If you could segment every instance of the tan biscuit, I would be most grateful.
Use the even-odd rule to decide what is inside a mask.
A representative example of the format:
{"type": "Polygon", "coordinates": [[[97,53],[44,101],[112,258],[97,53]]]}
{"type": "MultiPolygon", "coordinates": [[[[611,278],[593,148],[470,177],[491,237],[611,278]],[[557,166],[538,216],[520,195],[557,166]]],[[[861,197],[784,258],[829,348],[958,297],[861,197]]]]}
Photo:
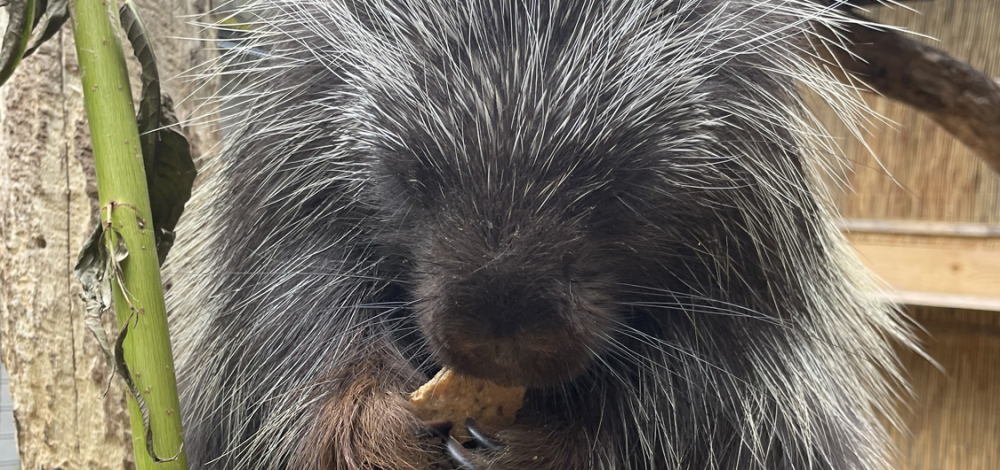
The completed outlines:
{"type": "Polygon", "coordinates": [[[454,423],[450,434],[461,442],[468,441],[470,437],[464,425],[466,418],[473,417],[486,432],[496,432],[514,423],[518,410],[522,407],[525,391],[524,387],[505,387],[486,380],[460,375],[444,367],[438,374],[410,395],[410,403],[414,405],[416,415],[425,421],[446,420],[454,423]]]}

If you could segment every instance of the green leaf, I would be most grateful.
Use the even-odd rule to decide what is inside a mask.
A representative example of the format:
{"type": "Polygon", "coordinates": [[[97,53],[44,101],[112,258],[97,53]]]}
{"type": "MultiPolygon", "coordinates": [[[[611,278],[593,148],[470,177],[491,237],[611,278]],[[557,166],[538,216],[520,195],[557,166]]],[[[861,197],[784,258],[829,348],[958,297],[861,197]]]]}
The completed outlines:
{"type": "Polygon", "coordinates": [[[2,46],[0,50],[0,87],[10,78],[23,56],[25,48],[31,33],[34,16],[35,0],[11,0],[8,9],[9,16],[7,28],[4,34],[2,46]]]}
{"type": "Polygon", "coordinates": [[[27,57],[34,53],[40,46],[55,35],[66,22],[69,18],[68,0],[53,0],[47,2],[43,1],[39,1],[35,29],[41,24],[42,28],[41,33],[32,38],[28,47],[23,56],[27,57]],[[42,8],[44,8],[44,21],[40,21],[42,8]]]}
{"type": "Polygon", "coordinates": [[[174,230],[183,211],[185,203],[190,199],[191,191],[197,172],[191,155],[190,144],[182,133],[169,96],[161,92],[160,81],[153,50],[133,0],[126,0],[119,11],[121,21],[141,66],[142,91],[137,119],[149,193],[158,260],[162,266],[174,240],[174,230]]]}

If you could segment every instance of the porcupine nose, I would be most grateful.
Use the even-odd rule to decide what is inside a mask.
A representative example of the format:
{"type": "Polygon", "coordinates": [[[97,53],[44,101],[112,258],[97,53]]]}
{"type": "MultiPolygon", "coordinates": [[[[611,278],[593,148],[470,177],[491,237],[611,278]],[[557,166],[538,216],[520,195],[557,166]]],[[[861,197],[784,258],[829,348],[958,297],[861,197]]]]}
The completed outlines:
{"type": "Polygon", "coordinates": [[[590,312],[582,306],[574,304],[569,282],[550,273],[531,272],[505,263],[507,266],[486,266],[444,284],[438,293],[440,301],[422,319],[422,326],[442,362],[462,373],[506,384],[537,386],[556,384],[578,375],[590,361],[590,347],[594,345],[596,334],[590,312]]]}
{"type": "Polygon", "coordinates": [[[527,279],[514,279],[514,277],[480,276],[488,279],[472,280],[465,286],[456,286],[456,293],[452,295],[454,315],[466,317],[472,335],[480,338],[502,340],[515,338],[520,335],[539,333],[559,327],[559,306],[556,300],[541,294],[540,288],[531,286],[527,279]]]}

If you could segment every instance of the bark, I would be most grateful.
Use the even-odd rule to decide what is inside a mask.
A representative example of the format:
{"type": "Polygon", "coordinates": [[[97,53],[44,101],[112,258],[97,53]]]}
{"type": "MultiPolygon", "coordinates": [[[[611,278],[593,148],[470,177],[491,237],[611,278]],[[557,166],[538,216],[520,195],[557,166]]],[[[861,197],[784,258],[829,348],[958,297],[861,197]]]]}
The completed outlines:
{"type": "Polygon", "coordinates": [[[1000,173],[1000,85],[991,77],[966,62],[953,57],[944,51],[921,43],[896,32],[881,27],[853,24],[840,31],[820,30],[830,45],[817,48],[822,59],[842,66],[851,76],[845,76],[837,66],[830,66],[846,83],[857,84],[856,80],[884,96],[915,108],[929,117],[977,154],[996,172],[1000,173]],[[842,49],[838,44],[848,44],[842,49]]]}
{"type": "MultiPolygon", "coordinates": [[[[83,325],[83,303],[78,297],[81,288],[71,272],[81,245],[96,223],[97,192],[74,46],[68,24],[62,32],[21,64],[9,83],[0,90],[0,325],[2,358],[9,374],[22,469],[109,469],[132,468],[131,442],[123,388],[116,381],[105,397],[108,374],[98,345],[83,325]]],[[[139,8],[153,37],[162,77],[167,80],[209,59],[208,44],[184,38],[206,37],[200,29],[187,23],[193,16],[208,11],[207,1],[175,0],[138,0],[139,8]]],[[[212,85],[197,92],[194,98],[183,100],[195,91],[196,85],[179,79],[168,81],[163,88],[179,103],[178,115],[182,121],[209,110],[196,110],[197,98],[212,92],[212,85]]],[[[214,146],[218,134],[210,125],[187,130],[196,154],[203,154],[214,146]]],[[[133,67],[132,82],[138,96],[138,67],[133,67]]],[[[114,315],[108,315],[105,324],[112,330],[114,315]]]]}

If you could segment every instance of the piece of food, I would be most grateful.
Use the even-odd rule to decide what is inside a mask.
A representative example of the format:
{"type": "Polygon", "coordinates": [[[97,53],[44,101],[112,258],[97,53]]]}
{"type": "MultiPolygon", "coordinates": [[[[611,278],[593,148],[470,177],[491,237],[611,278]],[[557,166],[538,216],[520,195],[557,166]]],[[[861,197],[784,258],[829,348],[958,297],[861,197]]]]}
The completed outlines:
{"type": "Polygon", "coordinates": [[[525,391],[525,387],[511,387],[501,386],[489,381],[458,374],[448,368],[444,368],[430,380],[410,395],[410,403],[414,406],[416,415],[425,421],[446,420],[453,423],[450,435],[463,442],[471,439],[465,427],[465,420],[470,417],[476,420],[479,426],[486,432],[495,432],[513,424],[518,411],[522,407],[525,391]]]}

